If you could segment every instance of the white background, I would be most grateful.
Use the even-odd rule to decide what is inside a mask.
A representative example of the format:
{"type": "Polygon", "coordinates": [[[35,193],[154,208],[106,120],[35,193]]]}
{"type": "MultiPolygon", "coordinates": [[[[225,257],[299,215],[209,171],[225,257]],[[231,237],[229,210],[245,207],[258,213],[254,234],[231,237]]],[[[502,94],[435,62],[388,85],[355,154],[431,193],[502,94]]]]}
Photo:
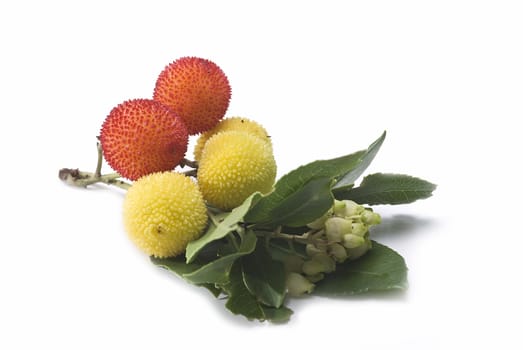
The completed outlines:
{"type": "Polygon", "coordinates": [[[1,142],[0,317],[0,349],[133,349],[156,348],[307,349],[459,349],[482,345],[505,349],[521,348],[522,277],[521,244],[521,129],[519,121],[523,115],[523,5],[518,1],[256,1],[142,1],[4,1],[0,6],[0,92],[1,142]],[[232,99],[227,116],[240,115],[262,122],[272,136],[280,176],[297,166],[316,159],[335,157],[365,148],[386,129],[389,135],[368,172],[396,172],[419,176],[439,185],[434,197],[408,205],[376,207],[384,221],[373,237],[402,253],[409,267],[410,288],[407,293],[336,299],[306,298],[289,302],[295,313],[287,325],[262,324],[231,315],[207,291],[193,287],[152,265],[128,240],[121,224],[122,191],[97,185],[85,191],[65,186],[57,179],[58,168],[71,167],[93,170],[96,159],[95,142],[102,122],[112,107],[126,99],[151,96],[158,73],[175,58],[191,55],[212,59],[227,73],[232,87],[232,99]]]}

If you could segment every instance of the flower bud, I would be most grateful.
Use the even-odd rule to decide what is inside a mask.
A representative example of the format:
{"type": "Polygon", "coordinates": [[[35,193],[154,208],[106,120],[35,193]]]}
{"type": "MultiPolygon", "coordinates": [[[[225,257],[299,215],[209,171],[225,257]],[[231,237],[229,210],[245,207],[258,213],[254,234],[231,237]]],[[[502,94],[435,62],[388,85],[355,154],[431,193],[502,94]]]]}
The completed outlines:
{"type": "Polygon", "coordinates": [[[333,210],[332,208],[327,211],[327,212],[317,219],[306,225],[310,228],[313,229],[319,229],[323,228],[326,220],[331,216],[332,216],[333,210]]]}
{"type": "Polygon", "coordinates": [[[372,244],[370,240],[366,240],[363,244],[358,247],[350,249],[348,249],[349,260],[353,260],[357,259],[362,256],[369,250],[372,248],[372,244]]]}
{"type": "Polygon", "coordinates": [[[302,258],[296,255],[286,255],[283,261],[286,273],[287,272],[301,272],[304,261],[302,258]]]}
{"type": "Polygon", "coordinates": [[[381,222],[381,216],[378,214],[370,210],[365,210],[361,215],[362,222],[368,225],[373,225],[380,224],[381,222]]]}
{"type": "Polygon", "coordinates": [[[324,278],[324,274],[323,273],[319,273],[314,275],[309,275],[305,276],[309,281],[313,283],[317,283],[318,282],[324,278]]]}
{"type": "Polygon", "coordinates": [[[331,272],[335,270],[335,264],[334,260],[324,253],[317,254],[312,256],[311,260],[305,261],[302,268],[304,273],[308,275],[315,275],[319,273],[325,272],[327,273],[331,272]]]}
{"type": "Polygon", "coordinates": [[[368,226],[365,224],[361,222],[354,222],[356,223],[352,223],[351,232],[352,234],[357,235],[363,237],[368,231],[368,226]]]}
{"type": "Polygon", "coordinates": [[[331,257],[326,254],[319,254],[315,256],[314,255],[313,260],[317,261],[323,264],[324,267],[322,272],[324,272],[329,273],[334,271],[336,267],[336,263],[335,262],[331,257]]]}
{"type": "Polygon", "coordinates": [[[346,204],[345,201],[343,201],[335,200],[333,211],[335,216],[344,217],[345,215],[346,204]]]}
{"type": "Polygon", "coordinates": [[[286,280],[287,293],[291,296],[295,297],[303,295],[305,293],[311,293],[315,286],[314,284],[302,275],[298,273],[292,272],[287,275],[286,280]]]}
{"type": "Polygon", "coordinates": [[[307,255],[312,257],[313,256],[317,254],[325,253],[326,251],[326,247],[322,245],[323,246],[317,246],[311,243],[310,243],[306,245],[306,251],[307,255]]]}
{"type": "Polygon", "coordinates": [[[348,258],[348,254],[344,246],[338,243],[336,243],[329,245],[328,250],[328,251],[331,256],[336,262],[340,262],[340,263],[344,261],[348,258]]]}
{"type": "Polygon", "coordinates": [[[317,262],[318,261],[309,260],[305,261],[302,268],[303,272],[307,275],[314,275],[322,272],[323,265],[317,262]]]}
{"type": "Polygon", "coordinates": [[[364,210],[364,208],[360,205],[353,201],[349,200],[344,200],[345,205],[345,209],[343,215],[345,217],[349,217],[357,215],[360,215],[364,210]]]}
{"type": "Polygon", "coordinates": [[[325,221],[325,229],[327,238],[329,242],[341,242],[343,235],[348,234],[346,233],[351,233],[352,229],[352,221],[339,217],[332,217],[325,221]]]}
{"type": "Polygon", "coordinates": [[[364,244],[366,240],[362,237],[358,235],[352,234],[348,234],[343,237],[343,246],[349,249],[358,247],[364,244]]]}
{"type": "Polygon", "coordinates": [[[323,238],[321,239],[317,239],[315,243],[316,246],[318,250],[319,250],[323,253],[326,253],[327,251],[328,242],[324,239],[323,238]]]}

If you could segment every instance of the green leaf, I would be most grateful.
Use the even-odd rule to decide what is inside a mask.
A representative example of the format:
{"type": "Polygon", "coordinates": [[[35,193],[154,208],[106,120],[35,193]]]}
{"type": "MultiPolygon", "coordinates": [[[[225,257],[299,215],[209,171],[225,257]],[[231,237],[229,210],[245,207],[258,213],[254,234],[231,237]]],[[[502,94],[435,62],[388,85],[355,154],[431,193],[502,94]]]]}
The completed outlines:
{"type": "Polygon", "coordinates": [[[325,213],[333,206],[334,198],[331,191],[332,180],[328,178],[319,178],[311,180],[302,187],[299,191],[295,192],[280,202],[273,209],[270,214],[273,219],[270,224],[274,226],[285,224],[290,227],[297,227],[304,226],[325,213]]]}
{"type": "Polygon", "coordinates": [[[337,189],[348,188],[352,187],[355,181],[360,177],[370,164],[372,162],[384,141],[386,136],[386,131],[384,131],[381,136],[368,147],[366,151],[362,151],[361,155],[355,161],[356,165],[342,175],[344,176],[333,186],[333,189],[337,189]]]}
{"type": "MultiPolygon", "coordinates": [[[[152,263],[173,273],[174,273],[183,278],[184,274],[190,273],[199,269],[203,265],[196,263],[186,264],[183,257],[168,258],[161,258],[149,257],[152,263]]],[[[214,284],[201,284],[201,286],[207,289],[216,297],[221,294],[221,290],[215,287],[214,284]]]]}
{"type": "Polygon", "coordinates": [[[261,307],[263,311],[264,317],[267,320],[273,323],[284,323],[288,321],[293,313],[293,311],[285,306],[282,306],[278,308],[270,307],[269,307],[262,305],[261,307]]]}
{"type": "Polygon", "coordinates": [[[337,181],[333,188],[349,188],[370,163],[379,149],[385,138],[385,131],[368,149],[356,152],[349,155],[328,160],[318,160],[302,166],[286,174],[276,183],[273,191],[259,200],[249,211],[245,216],[245,222],[268,226],[276,226],[282,224],[290,226],[297,226],[304,225],[323,215],[328,209],[326,202],[330,201],[329,205],[332,205],[332,196],[326,194],[326,188],[332,186],[332,181],[337,181]],[[310,199],[305,198],[314,194],[311,192],[316,192],[318,197],[310,199]]]}
{"type": "Polygon", "coordinates": [[[297,227],[304,226],[325,213],[333,204],[334,198],[331,191],[331,186],[332,180],[328,178],[319,178],[311,180],[298,190],[292,193],[278,202],[274,202],[270,207],[258,207],[258,214],[249,212],[246,217],[246,222],[253,222],[249,219],[259,214],[265,217],[264,221],[259,222],[258,226],[275,227],[284,224],[291,227],[297,227]]]}
{"type": "Polygon", "coordinates": [[[234,314],[243,316],[250,320],[256,319],[261,321],[266,320],[273,322],[284,322],[288,321],[292,313],[292,311],[284,306],[277,308],[268,307],[261,304],[254,295],[252,295],[245,285],[239,261],[232,267],[230,274],[230,280],[223,288],[229,296],[225,306],[234,314]]]}
{"type": "Polygon", "coordinates": [[[183,274],[184,278],[192,283],[197,284],[207,283],[216,284],[222,284],[227,283],[230,270],[234,262],[240,257],[252,253],[256,246],[257,237],[252,231],[247,231],[237,252],[224,256],[213,261],[192,272],[183,274]]]}
{"type": "Polygon", "coordinates": [[[417,200],[427,198],[431,196],[437,186],[425,180],[407,175],[399,174],[389,174],[377,173],[366,176],[358,187],[335,193],[336,199],[351,199],[358,203],[371,205],[384,204],[405,204],[413,202],[417,200]]]}
{"type": "Polygon", "coordinates": [[[284,262],[289,255],[295,255],[304,259],[308,259],[309,257],[306,252],[306,245],[302,244],[295,244],[289,245],[289,242],[285,240],[271,239],[267,247],[272,259],[279,261],[284,262]]]}
{"type": "Polygon", "coordinates": [[[258,243],[256,250],[251,254],[242,258],[242,274],[245,285],[250,292],[256,297],[258,301],[266,305],[278,308],[283,304],[284,298],[286,293],[285,272],[283,263],[273,260],[263,245],[258,243]]]}
{"type": "Polygon", "coordinates": [[[243,280],[241,270],[241,264],[235,264],[232,269],[230,275],[230,282],[223,288],[228,292],[229,296],[225,306],[234,314],[246,316],[245,317],[250,320],[255,319],[261,320],[265,320],[265,315],[261,306],[254,296],[249,291],[246,287],[243,280]]]}
{"type": "Polygon", "coordinates": [[[385,246],[373,241],[373,247],[362,257],[353,261],[348,261],[337,266],[336,271],[327,275],[322,281],[318,282],[313,292],[314,294],[326,296],[340,296],[357,294],[372,291],[401,290],[406,289],[407,285],[407,267],[403,258],[395,251],[385,246]]]}
{"type": "Polygon", "coordinates": [[[205,246],[214,241],[222,238],[231,232],[236,230],[238,227],[238,223],[242,221],[244,216],[254,203],[262,196],[259,192],[254,193],[245,200],[243,204],[233,209],[230,213],[223,215],[220,219],[221,221],[217,224],[211,222],[205,234],[200,238],[189,243],[186,249],[186,259],[189,264],[195,259],[197,255],[205,246]]]}
{"type": "Polygon", "coordinates": [[[200,268],[203,265],[196,263],[189,263],[191,264],[186,263],[184,259],[180,256],[172,258],[158,258],[151,256],[150,259],[155,265],[159,266],[177,274],[178,275],[183,277],[184,274],[192,272],[200,268]]]}

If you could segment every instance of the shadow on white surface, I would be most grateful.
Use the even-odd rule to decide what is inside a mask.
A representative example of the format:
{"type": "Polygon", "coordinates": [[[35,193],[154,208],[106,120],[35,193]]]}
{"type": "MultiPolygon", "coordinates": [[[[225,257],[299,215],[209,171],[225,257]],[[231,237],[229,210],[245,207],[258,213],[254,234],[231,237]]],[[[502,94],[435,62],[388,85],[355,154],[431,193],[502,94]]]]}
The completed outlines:
{"type": "MultiPolygon", "coordinates": [[[[408,214],[394,214],[396,215],[382,217],[382,223],[372,228],[371,236],[375,239],[379,240],[381,237],[388,236],[405,236],[414,234],[418,232],[423,232],[429,226],[434,225],[434,221],[428,218],[420,217],[408,214]]],[[[404,240],[404,237],[400,238],[404,240]]]]}
{"type": "Polygon", "coordinates": [[[166,288],[171,288],[174,295],[178,292],[188,293],[192,294],[198,301],[200,317],[207,314],[208,319],[221,320],[235,326],[246,328],[254,328],[259,327],[261,323],[257,321],[248,321],[245,317],[233,314],[226,309],[225,304],[227,299],[222,295],[216,298],[205,288],[193,285],[185,281],[180,277],[169,271],[158,266],[158,274],[166,278],[166,288]]]}
{"type": "Polygon", "coordinates": [[[206,289],[192,285],[173,273],[157,266],[156,272],[165,281],[165,288],[172,290],[173,295],[189,294],[198,305],[198,316],[208,319],[210,323],[218,322],[228,326],[238,327],[251,330],[267,327],[275,327],[283,325],[296,326],[303,323],[307,324],[318,318],[327,317],[331,316],[321,314],[314,317],[309,321],[307,315],[316,313],[318,308],[357,309],[359,310],[369,308],[369,310],[380,305],[386,308],[394,308],[408,302],[409,290],[397,290],[378,292],[370,292],[357,295],[341,296],[324,296],[306,295],[299,298],[287,298],[285,305],[293,310],[293,314],[288,322],[282,323],[260,322],[256,320],[250,321],[243,316],[232,314],[225,306],[227,298],[222,295],[216,298],[206,289]]]}

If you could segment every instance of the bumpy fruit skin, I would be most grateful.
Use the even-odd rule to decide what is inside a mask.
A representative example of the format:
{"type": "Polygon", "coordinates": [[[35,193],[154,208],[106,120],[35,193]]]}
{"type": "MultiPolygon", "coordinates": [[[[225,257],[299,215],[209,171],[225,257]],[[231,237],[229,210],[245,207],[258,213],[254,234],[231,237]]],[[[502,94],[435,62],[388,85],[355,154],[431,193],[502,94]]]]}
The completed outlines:
{"type": "Polygon", "coordinates": [[[200,135],[195,145],[194,152],[194,157],[196,161],[200,160],[205,144],[211,137],[220,132],[231,131],[235,130],[247,132],[259,137],[268,143],[272,148],[272,142],[265,128],[260,124],[250,119],[239,117],[230,117],[220,121],[214,128],[200,135]]]}
{"type": "Polygon", "coordinates": [[[231,95],[231,89],[227,78],[219,66],[213,62],[202,58],[194,57],[183,57],[169,64],[160,74],[156,82],[153,99],[166,105],[178,114],[184,121],[191,136],[211,129],[224,117],[228,107],[231,95]]]}
{"type": "Polygon", "coordinates": [[[182,120],[170,109],[153,100],[143,99],[136,99],[123,102],[112,110],[103,123],[100,134],[100,141],[104,157],[111,167],[121,175],[131,180],[135,180],[147,174],[174,169],[184,157],[188,146],[188,132],[182,120]]]}
{"type": "Polygon", "coordinates": [[[198,172],[198,181],[205,200],[211,205],[223,210],[230,210],[239,205],[250,195],[255,192],[267,193],[272,190],[276,174],[276,163],[270,146],[263,140],[249,133],[238,131],[229,131],[216,134],[208,140],[202,155],[198,172]]]}
{"type": "Polygon", "coordinates": [[[149,255],[161,258],[176,256],[185,251],[187,244],[200,236],[207,224],[207,211],[202,195],[196,183],[190,178],[179,173],[171,172],[163,172],[150,174],[135,181],[127,193],[124,202],[123,212],[125,228],[131,240],[142,250],[149,255]]]}

